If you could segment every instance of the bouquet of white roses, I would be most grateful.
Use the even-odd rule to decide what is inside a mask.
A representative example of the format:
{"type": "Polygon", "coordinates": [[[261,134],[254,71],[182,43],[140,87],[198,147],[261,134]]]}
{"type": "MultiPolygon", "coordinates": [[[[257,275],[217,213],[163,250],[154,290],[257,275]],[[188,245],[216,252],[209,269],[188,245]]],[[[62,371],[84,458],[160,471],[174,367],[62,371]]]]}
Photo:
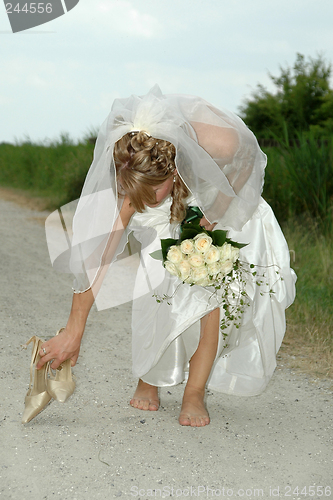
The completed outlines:
{"type": "MultiPolygon", "coordinates": [[[[198,207],[189,207],[184,220],[181,224],[181,231],[179,239],[161,239],[161,249],[149,255],[156,259],[162,260],[165,267],[171,275],[178,277],[184,283],[212,288],[211,299],[214,295],[220,307],[224,308],[224,314],[220,321],[220,327],[225,338],[225,331],[232,322],[236,328],[239,328],[244,311],[249,302],[249,298],[246,291],[247,282],[250,277],[257,286],[263,286],[270,295],[274,293],[273,288],[267,281],[264,273],[258,272],[258,267],[275,267],[275,274],[280,275],[275,266],[258,266],[239,261],[240,249],[247,245],[235,242],[227,238],[227,232],[222,230],[208,231],[199,225],[203,215],[198,207]]],[[[163,295],[165,296],[154,295],[158,302],[166,301],[169,305],[173,296],[163,295]]],[[[261,296],[265,292],[260,291],[261,296]]],[[[282,278],[278,277],[276,281],[282,278]]]]}
{"type": "Polygon", "coordinates": [[[184,220],[181,225],[181,233],[178,240],[172,239],[161,239],[161,250],[151,254],[152,257],[163,260],[164,266],[169,273],[181,279],[182,281],[191,285],[210,286],[220,283],[222,278],[230,274],[237,265],[240,250],[244,245],[233,241],[227,238],[227,232],[222,230],[208,231],[199,225],[200,220],[204,214],[196,207],[189,207],[184,220]]]}
{"type": "MultiPolygon", "coordinates": [[[[246,304],[245,281],[243,277],[244,268],[239,259],[240,248],[246,246],[228,239],[227,232],[222,230],[208,231],[199,225],[203,213],[196,207],[189,207],[184,220],[181,225],[181,233],[179,239],[161,239],[161,250],[151,253],[152,257],[163,261],[164,266],[169,273],[181,279],[183,283],[207,287],[213,287],[212,295],[218,295],[221,304],[225,311],[225,315],[220,324],[222,330],[226,329],[230,322],[234,322],[237,327],[246,304]],[[238,293],[233,292],[231,284],[237,284],[238,293]]],[[[162,297],[155,295],[158,302],[165,300],[169,301],[172,297],[166,296],[162,297]]]]}
{"type": "Polygon", "coordinates": [[[233,268],[239,257],[239,249],[230,243],[226,242],[221,246],[214,245],[212,237],[204,233],[199,233],[193,238],[189,239],[185,239],[178,244],[171,246],[168,251],[164,263],[165,268],[173,275],[177,276],[184,282],[192,285],[211,286],[220,282],[222,278],[232,272],[233,268]]]}

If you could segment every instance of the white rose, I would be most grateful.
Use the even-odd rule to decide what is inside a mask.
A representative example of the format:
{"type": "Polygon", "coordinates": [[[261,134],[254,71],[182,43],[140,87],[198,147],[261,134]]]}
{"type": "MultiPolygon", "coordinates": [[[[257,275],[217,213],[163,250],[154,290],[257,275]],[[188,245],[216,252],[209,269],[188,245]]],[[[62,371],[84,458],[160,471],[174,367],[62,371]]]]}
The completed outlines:
{"type": "Polygon", "coordinates": [[[172,275],[175,276],[180,277],[180,273],[177,267],[174,263],[167,261],[166,261],[164,265],[165,269],[172,275]]]}
{"type": "Polygon", "coordinates": [[[210,276],[208,276],[206,277],[201,280],[200,280],[196,283],[195,284],[199,286],[204,286],[202,287],[210,286],[215,282],[213,281],[208,277],[210,276]]]}
{"type": "Polygon", "coordinates": [[[232,246],[228,243],[224,243],[222,247],[219,247],[220,253],[220,260],[223,261],[231,260],[232,258],[232,246]]]}
{"type": "Polygon", "coordinates": [[[188,262],[190,263],[191,267],[195,268],[202,267],[204,264],[204,259],[201,253],[197,254],[193,254],[189,257],[188,262]]]}
{"type": "Polygon", "coordinates": [[[212,245],[209,250],[205,253],[205,261],[207,264],[211,264],[218,261],[220,257],[220,252],[218,248],[212,245]]]}
{"type": "Polygon", "coordinates": [[[233,262],[237,262],[235,261],[239,258],[240,250],[240,249],[236,247],[232,247],[232,257],[231,257],[233,262]]]}
{"type": "Polygon", "coordinates": [[[206,253],[209,249],[212,243],[212,238],[204,233],[202,233],[195,236],[194,241],[195,248],[201,253],[206,253]]]}
{"type": "Polygon", "coordinates": [[[221,268],[221,265],[219,261],[212,263],[207,266],[209,276],[215,276],[220,272],[221,268]]]}
{"type": "Polygon", "coordinates": [[[167,260],[175,264],[179,263],[182,259],[182,255],[181,251],[179,247],[175,245],[174,245],[172,246],[171,246],[167,254],[167,260]]]}
{"type": "Polygon", "coordinates": [[[180,271],[181,278],[183,281],[190,276],[191,268],[189,261],[187,260],[182,260],[178,265],[179,273],[180,271]]]}
{"type": "Polygon", "coordinates": [[[205,266],[201,266],[203,267],[198,267],[192,270],[192,271],[191,275],[194,283],[197,284],[202,280],[207,277],[208,273],[207,267],[205,266]]]}
{"type": "Polygon", "coordinates": [[[229,260],[222,262],[220,267],[220,271],[223,276],[227,275],[228,274],[232,271],[233,267],[233,262],[229,260]]]}
{"type": "Polygon", "coordinates": [[[187,240],[183,240],[180,247],[182,252],[187,255],[195,253],[194,252],[194,247],[193,240],[189,239],[185,239],[187,240]]]}

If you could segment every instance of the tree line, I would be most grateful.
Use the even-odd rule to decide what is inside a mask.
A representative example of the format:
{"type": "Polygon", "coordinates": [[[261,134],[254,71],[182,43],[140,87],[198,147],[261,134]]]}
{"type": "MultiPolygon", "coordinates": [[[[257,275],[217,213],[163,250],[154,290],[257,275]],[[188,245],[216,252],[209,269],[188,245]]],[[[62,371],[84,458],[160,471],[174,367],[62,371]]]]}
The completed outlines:
{"type": "Polygon", "coordinates": [[[274,76],[269,73],[270,78],[274,85],[274,91],[268,91],[263,85],[259,84],[252,94],[240,108],[240,115],[259,140],[278,140],[285,137],[287,131],[289,139],[296,139],[300,134],[309,133],[319,138],[331,138],[333,131],[333,91],[330,80],[332,73],[332,64],[326,62],[322,55],[315,58],[307,58],[303,55],[298,53],[294,65],[286,68],[280,67],[280,76],[274,76]]]}

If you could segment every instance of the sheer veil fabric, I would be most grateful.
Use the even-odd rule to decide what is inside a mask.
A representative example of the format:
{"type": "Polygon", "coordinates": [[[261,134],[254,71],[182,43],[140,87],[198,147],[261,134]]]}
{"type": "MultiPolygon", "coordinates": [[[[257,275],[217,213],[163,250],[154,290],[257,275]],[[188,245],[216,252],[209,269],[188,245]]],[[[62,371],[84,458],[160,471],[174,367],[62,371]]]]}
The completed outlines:
{"type": "Polygon", "coordinates": [[[192,193],[208,220],[221,223],[225,227],[240,230],[257,208],[262,190],[266,157],[261,151],[254,136],[238,117],[226,111],[220,111],[199,97],[180,95],[163,95],[157,85],[146,95],[142,97],[133,95],[126,99],[115,99],[109,115],[103,124],[98,135],[92,164],[86,178],[80,199],[63,207],[48,218],[46,225],[47,240],[52,263],[57,270],[75,274],[75,291],[81,292],[89,288],[101,264],[106,245],[119,209],[117,205],[117,184],[113,159],[114,143],[131,130],[144,130],[153,137],[168,140],[176,146],[176,165],[179,174],[192,193]],[[73,212],[75,216],[72,224],[73,212]]]}
{"type": "MultiPolygon", "coordinates": [[[[280,264],[285,271],[283,287],[278,290],[278,306],[258,298],[250,289],[252,305],[246,316],[242,332],[230,335],[234,346],[226,358],[219,357],[211,377],[211,386],[225,392],[240,394],[254,394],[262,391],[275,367],[275,354],[279,347],[285,330],[284,309],[293,301],[295,276],[289,267],[289,253],[282,234],[271,211],[261,198],[266,160],[253,134],[237,116],[225,110],[219,110],[199,97],[184,95],[164,95],[156,84],[145,97],[133,95],[126,99],[116,99],[97,137],[93,161],[86,178],[80,199],[62,207],[50,215],[46,222],[46,233],[51,262],[56,270],[75,274],[74,291],[79,294],[91,287],[102,269],[106,272],[96,300],[97,309],[102,309],[133,300],[133,324],[136,330],[133,334],[133,373],[154,385],[171,385],[184,380],[187,363],[199,343],[199,320],[213,305],[207,306],[207,291],[196,287],[184,288],[172,308],[160,307],[152,297],[155,290],[171,292],[176,285],[176,278],[166,275],[161,263],[150,258],[148,253],[158,248],[160,237],[175,237],[180,229],[176,224],[169,224],[170,200],[165,200],[160,206],[135,215],[125,232],[120,229],[115,249],[108,251],[121,205],[113,159],[114,143],[130,131],[143,130],[153,137],[170,141],[176,147],[176,168],[191,194],[188,203],[198,205],[209,221],[218,223],[218,227],[229,230],[232,237],[246,243],[256,238],[254,230],[258,233],[257,243],[244,248],[243,259],[254,259],[255,264],[280,264]],[[123,258],[128,235],[132,231],[142,246],[140,253],[123,258]],[[230,365],[235,373],[235,364],[246,373],[235,378],[227,376],[230,365]],[[188,314],[179,314],[179,307],[183,311],[189,303],[188,314]],[[260,318],[253,319],[260,303],[260,318]],[[263,310],[268,307],[271,320],[267,322],[267,314],[263,310]],[[272,330],[265,339],[265,325],[272,330]],[[169,324],[166,328],[160,328],[160,324],[169,324]],[[136,313],[144,308],[145,314],[136,313]],[[280,250],[274,253],[274,246],[280,250]]],[[[219,353],[223,352],[223,343],[221,339],[219,353]]]]}

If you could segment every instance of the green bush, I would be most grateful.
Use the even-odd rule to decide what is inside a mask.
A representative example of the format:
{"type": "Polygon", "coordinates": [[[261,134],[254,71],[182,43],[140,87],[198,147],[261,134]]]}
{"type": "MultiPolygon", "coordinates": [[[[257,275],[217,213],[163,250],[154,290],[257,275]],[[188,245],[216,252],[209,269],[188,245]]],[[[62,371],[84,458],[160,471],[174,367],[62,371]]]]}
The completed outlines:
{"type": "Polygon", "coordinates": [[[271,148],[267,150],[268,160],[264,192],[264,196],[273,208],[280,222],[287,220],[291,217],[300,216],[309,216],[314,219],[324,234],[330,233],[332,229],[333,203],[333,139],[328,140],[320,139],[312,132],[297,135],[297,140],[289,141],[287,133],[285,133],[285,140],[280,142],[280,148],[271,148]]]}
{"type": "Polygon", "coordinates": [[[322,55],[315,58],[307,58],[303,55],[298,53],[293,67],[280,68],[280,76],[274,76],[269,73],[269,77],[274,86],[274,92],[267,90],[264,86],[259,84],[250,98],[245,100],[244,104],[240,108],[240,113],[246,124],[260,139],[271,138],[283,135],[283,123],[288,122],[288,127],[291,135],[297,135],[297,131],[309,131],[313,126],[324,136],[329,136],[332,130],[333,108],[333,90],[331,86],[332,64],[326,62],[322,55]]]}
{"type": "Polygon", "coordinates": [[[29,141],[14,145],[5,143],[0,144],[0,185],[27,190],[33,195],[48,198],[48,208],[53,208],[57,205],[63,204],[79,197],[86,174],[92,161],[93,145],[89,140],[75,145],[63,134],[60,141],[48,144],[33,144],[29,141]]]}

